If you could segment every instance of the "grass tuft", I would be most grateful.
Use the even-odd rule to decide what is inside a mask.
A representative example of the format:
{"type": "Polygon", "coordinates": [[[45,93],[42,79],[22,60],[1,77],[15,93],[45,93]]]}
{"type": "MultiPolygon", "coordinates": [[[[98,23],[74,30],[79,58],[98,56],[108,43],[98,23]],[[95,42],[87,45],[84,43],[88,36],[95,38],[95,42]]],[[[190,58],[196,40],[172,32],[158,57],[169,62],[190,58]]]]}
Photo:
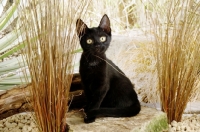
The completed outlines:
{"type": "Polygon", "coordinates": [[[158,76],[158,89],[160,94],[160,98],[163,111],[167,113],[169,123],[174,120],[180,121],[183,113],[185,109],[188,102],[194,93],[197,92],[197,87],[199,75],[198,74],[199,70],[200,56],[199,57],[200,49],[200,29],[199,31],[200,23],[200,3],[197,3],[192,0],[175,0],[173,1],[165,1],[165,8],[161,8],[158,4],[154,3],[152,6],[154,11],[149,18],[150,18],[153,26],[153,32],[155,39],[155,51],[157,63],[156,65],[158,76]]]}
{"type": "Polygon", "coordinates": [[[26,41],[27,45],[24,50],[24,57],[28,65],[31,77],[32,87],[31,91],[32,99],[34,100],[32,105],[35,113],[35,119],[41,132],[62,132],[67,131],[66,116],[68,109],[68,96],[73,74],[74,56],[73,52],[77,47],[78,43],[78,39],[75,33],[75,24],[77,19],[83,16],[86,10],[89,1],[67,0],[69,1],[61,0],[45,0],[41,1],[35,0],[27,0],[26,3],[21,4],[21,10],[24,11],[20,15],[21,22],[23,23],[22,30],[25,30],[24,38],[26,41]]]}

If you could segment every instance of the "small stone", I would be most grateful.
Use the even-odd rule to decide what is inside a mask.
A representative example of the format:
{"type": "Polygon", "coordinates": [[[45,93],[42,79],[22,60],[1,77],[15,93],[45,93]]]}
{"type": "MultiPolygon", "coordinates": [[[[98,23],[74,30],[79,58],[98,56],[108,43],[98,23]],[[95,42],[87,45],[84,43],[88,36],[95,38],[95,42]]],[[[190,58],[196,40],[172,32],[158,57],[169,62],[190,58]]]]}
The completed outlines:
{"type": "Polygon", "coordinates": [[[11,123],[7,121],[4,123],[7,128],[10,128],[11,124],[11,123]]]}
{"type": "Polygon", "coordinates": [[[22,129],[22,132],[28,132],[28,126],[26,125],[24,125],[22,129]]]}
{"type": "Polygon", "coordinates": [[[39,132],[39,129],[37,128],[33,128],[31,132],[39,132]]]}
{"type": "Polygon", "coordinates": [[[15,118],[14,121],[16,123],[17,123],[21,121],[17,118],[15,118]]]}
{"type": "Polygon", "coordinates": [[[5,119],[3,119],[2,122],[4,123],[8,120],[5,119]]]}
{"type": "Polygon", "coordinates": [[[186,131],[191,132],[191,128],[188,126],[187,128],[186,126],[186,131]]]}
{"type": "Polygon", "coordinates": [[[30,115],[26,115],[25,118],[26,120],[27,118],[27,120],[31,118],[30,115]]]}
{"type": "Polygon", "coordinates": [[[3,128],[5,126],[2,124],[0,124],[0,128],[3,128]]]}
{"type": "Polygon", "coordinates": [[[23,125],[20,121],[18,124],[18,126],[21,130],[22,129],[24,125],[24,123],[23,125]]]}
{"type": "Polygon", "coordinates": [[[21,119],[25,119],[25,115],[23,115],[25,114],[21,115],[21,119]]]}
{"type": "Polygon", "coordinates": [[[186,130],[186,126],[182,125],[181,126],[181,130],[184,131],[186,130]]]}
{"type": "Polygon", "coordinates": [[[30,125],[31,121],[29,120],[27,120],[26,125],[30,125]]]}
{"type": "Polygon", "coordinates": [[[27,120],[25,119],[23,119],[22,118],[21,123],[25,123],[23,124],[27,123],[27,120]]]}
{"type": "Polygon", "coordinates": [[[31,122],[30,125],[32,127],[36,127],[35,123],[33,122],[31,122]]]}
{"type": "Polygon", "coordinates": [[[184,123],[181,122],[177,122],[177,126],[180,126],[184,123]]]}
{"type": "Polygon", "coordinates": [[[29,131],[33,130],[32,129],[32,127],[28,126],[27,129],[29,131]]]}
{"type": "Polygon", "coordinates": [[[177,123],[174,119],[171,123],[171,124],[173,127],[177,127],[177,123]]]}
{"type": "Polygon", "coordinates": [[[176,128],[177,131],[180,131],[181,129],[180,125],[179,127],[178,125],[176,128]]]}
{"type": "Polygon", "coordinates": [[[10,131],[15,132],[21,132],[21,129],[17,128],[14,128],[10,131]]]}
{"type": "Polygon", "coordinates": [[[15,122],[16,118],[15,116],[12,116],[11,119],[12,122],[15,122]]]}
{"type": "Polygon", "coordinates": [[[3,130],[3,132],[10,132],[9,128],[5,127],[3,130]]]}
{"type": "Polygon", "coordinates": [[[6,127],[11,128],[13,128],[17,126],[17,123],[11,123],[7,122],[6,125],[6,127]]]}
{"type": "Polygon", "coordinates": [[[176,128],[174,127],[170,128],[169,127],[169,132],[175,132],[176,130],[176,128]]]}
{"type": "Polygon", "coordinates": [[[192,121],[193,124],[196,124],[197,121],[194,119],[192,121]]]}
{"type": "Polygon", "coordinates": [[[187,124],[189,125],[188,126],[191,128],[195,127],[193,126],[195,125],[191,122],[187,124]]]}

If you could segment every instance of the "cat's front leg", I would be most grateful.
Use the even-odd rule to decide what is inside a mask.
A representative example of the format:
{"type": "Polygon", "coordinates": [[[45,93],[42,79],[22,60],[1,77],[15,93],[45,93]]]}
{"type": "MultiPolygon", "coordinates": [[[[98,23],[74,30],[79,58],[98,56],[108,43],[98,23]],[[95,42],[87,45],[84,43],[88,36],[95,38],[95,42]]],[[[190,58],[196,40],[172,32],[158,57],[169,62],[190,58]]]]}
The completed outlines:
{"type": "Polygon", "coordinates": [[[84,119],[85,124],[86,123],[90,123],[94,122],[96,117],[87,117],[87,115],[84,119]]]}
{"type": "Polygon", "coordinates": [[[102,102],[106,95],[108,90],[108,86],[106,85],[102,85],[104,86],[95,89],[90,99],[89,101],[88,99],[88,105],[86,107],[86,112],[85,110],[86,116],[84,120],[85,123],[90,123],[95,121],[96,116],[94,111],[98,109],[99,109],[99,106],[100,108],[102,102]]]}
{"type": "Polygon", "coordinates": [[[94,90],[88,101],[88,109],[89,111],[95,109],[99,109],[100,106],[106,95],[108,90],[108,86],[106,85],[102,85],[104,86],[95,87],[93,88],[94,90]]]}

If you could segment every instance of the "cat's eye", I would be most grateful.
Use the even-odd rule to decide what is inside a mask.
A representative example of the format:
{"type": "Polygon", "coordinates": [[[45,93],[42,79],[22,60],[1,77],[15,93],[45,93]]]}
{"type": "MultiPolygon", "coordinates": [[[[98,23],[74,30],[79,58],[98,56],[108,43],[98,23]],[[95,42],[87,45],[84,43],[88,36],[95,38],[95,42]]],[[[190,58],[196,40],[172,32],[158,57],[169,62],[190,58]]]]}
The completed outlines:
{"type": "Polygon", "coordinates": [[[101,36],[100,38],[100,42],[105,42],[106,41],[106,37],[105,36],[101,36]]]}
{"type": "Polygon", "coordinates": [[[93,40],[91,39],[87,39],[86,43],[87,41],[87,44],[92,44],[93,42],[93,40]]]}

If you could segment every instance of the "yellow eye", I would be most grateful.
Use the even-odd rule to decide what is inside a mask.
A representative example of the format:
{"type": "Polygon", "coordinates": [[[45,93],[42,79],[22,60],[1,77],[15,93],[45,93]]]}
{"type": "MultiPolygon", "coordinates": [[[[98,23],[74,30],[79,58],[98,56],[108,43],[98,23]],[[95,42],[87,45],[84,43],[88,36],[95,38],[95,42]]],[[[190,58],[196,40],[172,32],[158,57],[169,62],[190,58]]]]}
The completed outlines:
{"type": "Polygon", "coordinates": [[[87,41],[87,44],[92,44],[93,42],[93,40],[91,39],[87,39],[86,43],[87,41]]]}
{"type": "Polygon", "coordinates": [[[106,37],[105,36],[101,36],[103,37],[100,37],[100,42],[105,42],[106,41],[106,37]]]}

